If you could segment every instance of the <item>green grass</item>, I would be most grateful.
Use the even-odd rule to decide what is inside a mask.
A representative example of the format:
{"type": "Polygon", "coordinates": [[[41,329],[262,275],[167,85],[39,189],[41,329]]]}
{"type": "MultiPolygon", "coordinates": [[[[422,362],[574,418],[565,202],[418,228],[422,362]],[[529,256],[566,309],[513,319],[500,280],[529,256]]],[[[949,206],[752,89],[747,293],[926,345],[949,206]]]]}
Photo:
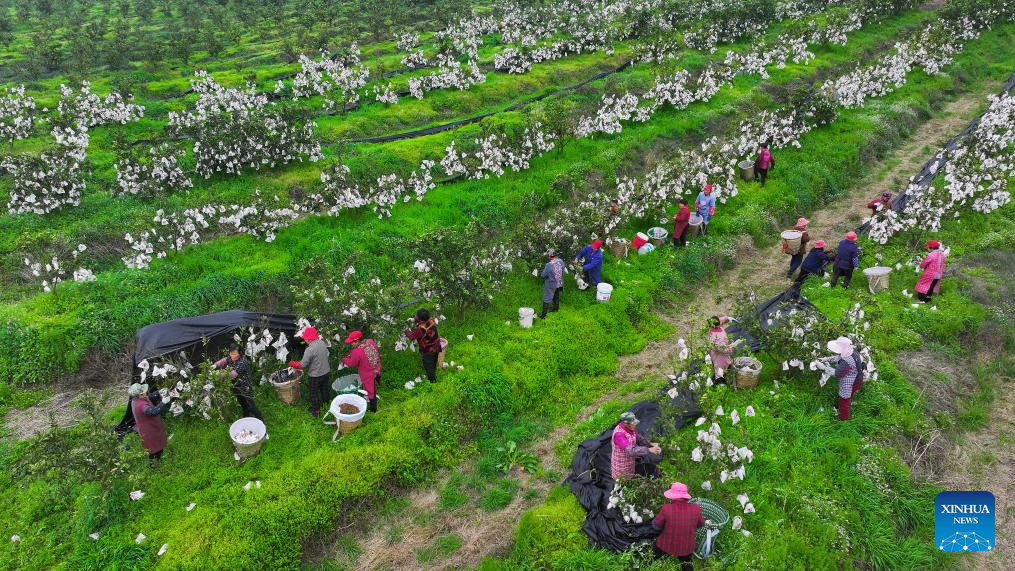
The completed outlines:
{"type": "Polygon", "coordinates": [[[440,536],[435,539],[433,543],[430,547],[422,549],[416,552],[416,559],[420,564],[433,563],[445,559],[463,546],[463,541],[461,537],[453,533],[440,536]]]}

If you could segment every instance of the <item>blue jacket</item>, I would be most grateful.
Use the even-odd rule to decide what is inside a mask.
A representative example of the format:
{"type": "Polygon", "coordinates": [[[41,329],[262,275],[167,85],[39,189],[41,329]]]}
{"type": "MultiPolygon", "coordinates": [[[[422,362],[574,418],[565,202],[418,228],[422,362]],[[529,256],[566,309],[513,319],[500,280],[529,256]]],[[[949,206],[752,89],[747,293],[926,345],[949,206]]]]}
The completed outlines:
{"type": "Polygon", "coordinates": [[[855,242],[844,239],[840,241],[835,257],[834,266],[841,269],[853,269],[858,267],[858,263],[859,249],[855,242]]]}
{"type": "Polygon", "coordinates": [[[816,274],[821,272],[825,264],[834,258],[823,250],[815,247],[810,250],[803,262],[801,268],[802,271],[807,273],[816,274]]]}
{"type": "Polygon", "coordinates": [[[602,258],[602,250],[593,250],[592,245],[587,245],[580,251],[575,260],[582,260],[583,264],[583,269],[593,285],[598,285],[601,280],[602,258]]]}

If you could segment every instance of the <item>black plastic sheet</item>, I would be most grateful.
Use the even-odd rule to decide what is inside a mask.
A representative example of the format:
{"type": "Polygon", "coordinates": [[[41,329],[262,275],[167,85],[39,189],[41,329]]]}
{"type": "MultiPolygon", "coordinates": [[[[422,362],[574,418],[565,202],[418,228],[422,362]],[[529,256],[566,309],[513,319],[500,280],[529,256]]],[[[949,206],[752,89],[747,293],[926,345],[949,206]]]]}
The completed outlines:
{"type": "MultiPolygon", "coordinates": [[[[614,481],[611,475],[612,433],[617,422],[612,422],[599,436],[585,441],[580,445],[572,463],[572,469],[565,481],[587,513],[583,530],[595,546],[615,551],[624,551],[636,542],[657,537],[659,533],[647,522],[641,524],[627,523],[616,509],[607,508],[614,481]]],[[[637,428],[639,433],[647,438],[652,439],[680,428],[689,420],[697,418],[702,412],[697,402],[695,394],[689,391],[682,391],[671,402],[682,411],[671,425],[664,425],[658,401],[641,401],[628,410],[635,413],[640,421],[637,428]]],[[[644,465],[639,462],[638,469],[644,475],[644,465]]]]}

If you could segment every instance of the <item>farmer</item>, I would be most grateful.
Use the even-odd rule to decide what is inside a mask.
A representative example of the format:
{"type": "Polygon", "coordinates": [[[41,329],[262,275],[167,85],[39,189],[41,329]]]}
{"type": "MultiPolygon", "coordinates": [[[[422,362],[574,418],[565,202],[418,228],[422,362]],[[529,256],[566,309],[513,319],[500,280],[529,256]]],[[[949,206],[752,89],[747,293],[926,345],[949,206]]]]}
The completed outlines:
{"type": "Polygon", "coordinates": [[[814,246],[803,261],[796,282],[801,283],[810,275],[814,274],[823,276],[825,264],[832,261],[835,257],[823,251],[827,243],[823,240],[819,240],[815,242],[814,246]]]}
{"type": "Polygon", "coordinates": [[[892,193],[887,191],[879,197],[867,203],[867,207],[871,210],[872,216],[876,216],[880,212],[891,209],[892,201],[892,193]]]}
{"type": "Polygon", "coordinates": [[[710,347],[708,353],[714,368],[714,377],[717,383],[725,383],[725,372],[733,363],[732,354],[735,346],[730,343],[724,325],[730,322],[730,318],[726,316],[713,316],[708,323],[708,343],[710,347]]]}
{"type": "MultiPolygon", "coordinates": [[[[649,442],[642,436],[637,433],[636,427],[640,422],[633,412],[625,412],[620,415],[620,421],[615,427],[612,434],[611,475],[614,480],[624,477],[634,477],[636,473],[636,463],[637,459],[647,462],[649,454],[660,455],[662,451],[658,444],[649,442]]],[[[656,473],[657,467],[649,463],[647,470],[651,473],[656,473]]]]}
{"type": "Polygon", "coordinates": [[[834,258],[831,287],[835,287],[841,275],[843,278],[843,289],[848,288],[854,270],[859,264],[859,249],[856,244],[857,236],[856,232],[850,231],[845,236],[840,242],[834,258]]]}
{"type": "Polygon", "coordinates": [[[150,459],[159,460],[167,444],[167,438],[164,423],[160,415],[169,402],[164,401],[156,405],[151,402],[148,393],[148,385],[136,383],[129,386],[128,395],[130,399],[130,406],[135,422],[136,429],[140,436],[143,447],[148,451],[150,459]]]}
{"type": "Polygon", "coordinates": [[[674,217],[674,228],[672,238],[674,245],[686,246],[686,233],[690,216],[690,210],[686,198],[680,197],[679,202],[680,206],[678,211],[674,217]]]}
{"type": "Polygon", "coordinates": [[[327,343],[321,338],[316,328],[308,327],[303,330],[302,337],[308,344],[300,361],[290,361],[289,366],[295,368],[304,370],[308,377],[311,405],[311,413],[315,416],[319,416],[321,406],[330,406],[330,389],[329,378],[330,374],[329,351],[327,343]]]}
{"type": "Polygon", "coordinates": [[[802,263],[806,250],[806,246],[809,240],[809,235],[806,229],[810,221],[800,216],[792,230],[801,232],[800,246],[794,251],[790,251],[789,244],[784,240],[782,245],[783,247],[783,252],[791,255],[789,269],[787,273],[787,278],[791,278],[793,274],[802,263]]]}
{"type": "Polygon", "coordinates": [[[601,282],[602,254],[601,248],[602,244],[601,240],[596,239],[589,245],[585,246],[576,256],[575,261],[581,261],[586,280],[593,286],[597,285],[601,282]]]}
{"type": "Polygon", "coordinates": [[[769,169],[775,167],[775,161],[768,147],[768,142],[762,142],[758,151],[754,167],[754,178],[757,182],[760,178],[760,184],[763,188],[767,179],[769,169]]]}
{"type": "Polygon", "coordinates": [[[849,419],[852,398],[862,386],[864,380],[863,363],[858,352],[853,345],[851,340],[846,337],[840,337],[835,340],[827,342],[827,347],[833,352],[838,354],[835,370],[835,376],[838,381],[838,414],[839,420],[844,421],[849,419]]]}
{"type": "Polygon", "coordinates": [[[432,383],[436,381],[436,371],[438,356],[441,351],[441,340],[438,333],[436,320],[432,319],[428,310],[421,308],[416,312],[415,319],[416,327],[412,330],[405,329],[404,333],[406,337],[417,342],[420,352],[422,363],[428,379],[432,383]]]}
{"type": "Polygon", "coordinates": [[[946,258],[945,254],[940,249],[940,243],[936,240],[930,240],[924,247],[930,251],[918,267],[924,270],[915,287],[915,290],[921,303],[925,303],[931,300],[934,293],[940,293],[940,281],[942,277],[946,258]]]}
{"type": "Polygon", "coordinates": [[[263,421],[263,418],[255,403],[253,395],[253,387],[251,382],[249,361],[243,356],[239,345],[233,342],[228,349],[228,356],[212,364],[215,369],[229,368],[229,375],[232,379],[232,389],[242,410],[243,417],[252,417],[263,421]]]}
{"type": "Polygon", "coordinates": [[[541,276],[544,280],[544,288],[542,300],[542,311],[538,318],[545,319],[548,311],[557,312],[559,309],[559,305],[563,284],[564,262],[558,258],[555,251],[551,249],[547,253],[548,261],[541,272],[541,276]]]}
{"type": "Polygon", "coordinates": [[[665,498],[672,501],[663,505],[652,522],[653,527],[661,531],[654,547],[655,557],[673,556],[681,562],[681,571],[693,570],[692,558],[696,545],[696,530],[705,525],[700,506],[689,502],[691,497],[685,484],[677,482],[672,484],[670,489],[663,493],[665,498]]]}
{"type": "Polygon", "coordinates": [[[350,354],[342,359],[344,366],[357,368],[360,380],[368,395],[368,411],[377,412],[376,383],[380,382],[381,370],[381,362],[377,345],[373,339],[363,340],[363,333],[357,330],[350,333],[344,342],[352,347],[350,354]]]}
{"type": "Polygon", "coordinates": [[[702,219],[702,234],[707,234],[708,225],[715,212],[715,198],[712,194],[713,185],[705,185],[704,189],[699,194],[695,203],[695,211],[702,219]]]}

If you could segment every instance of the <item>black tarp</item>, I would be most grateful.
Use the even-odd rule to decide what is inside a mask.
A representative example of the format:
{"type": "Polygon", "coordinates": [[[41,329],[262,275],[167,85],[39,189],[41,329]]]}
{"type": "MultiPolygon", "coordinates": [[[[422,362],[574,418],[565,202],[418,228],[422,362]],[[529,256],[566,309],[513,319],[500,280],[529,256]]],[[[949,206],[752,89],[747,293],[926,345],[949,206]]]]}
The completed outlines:
{"type": "Polygon", "coordinates": [[[279,331],[290,333],[297,331],[296,317],[291,315],[263,313],[235,310],[187,318],[148,325],[138,330],[135,339],[134,363],[136,372],[136,365],[143,360],[181,351],[190,353],[207,346],[210,351],[220,350],[232,341],[232,334],[240,328],[249,327],[267,328],[274,333],[279,331]]]}
{"type": "MultiPolygon", "coordinates": [[[[812,304],[805,298],[800,295],[800,284],[795,284],[788,289],[756,306],[754,310],[759,320],[762,330],[781,325],[782,320],[772,317],[775,313],[780,311],[786,313],[794,309],[819,315],[823,315],[817,307],[812,304]],[[771,318],[772,324],[767,323],[771,318]]],[[[761,342],[756,339],[735,320],[731,324],[725,327],[727,334],[732,341],[743,339],[745,345],[752,352],[758,352],[763,348],[761,342]]]]}
{"type": "MultiPolygon", "coordinates": [[[[624,551],[634,542],[656,537],[658,533],[649,522],[640,524],[626,523],[617,509],[607,509],[610,494],[614,485],[610,466],[612,449],[611,438],[616,422],[612,422],[599,436],[585,441],[580,445],[572,463],[572,469],[565,481],[587,513],[583,530],[595,546],[616,551],[624,551]]],[[[672,426],[663,426],[658,401],[642,401],[629,408],[641,421],[638,425],[638,433],[650,439],[680,428],[688,420],[702,415],[694,394],[689,391],[683,391],[671,402],[682,411],[672,426]]]]}

